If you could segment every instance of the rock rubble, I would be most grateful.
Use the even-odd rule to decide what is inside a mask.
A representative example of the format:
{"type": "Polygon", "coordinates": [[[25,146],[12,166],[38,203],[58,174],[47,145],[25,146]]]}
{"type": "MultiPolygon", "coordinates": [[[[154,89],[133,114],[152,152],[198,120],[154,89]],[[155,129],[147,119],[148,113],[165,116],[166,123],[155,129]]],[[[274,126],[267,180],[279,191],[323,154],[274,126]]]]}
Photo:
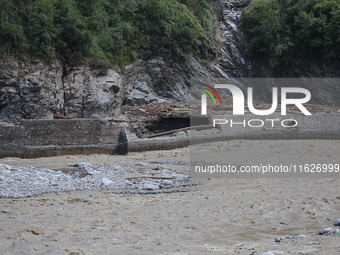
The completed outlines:
{"type": "Polygon", "coordinates": [[[192,185],[188,176],[174,171],[167,167],[161,166],[154,169],[148,168],[145,163],[141,163],[142,167],[101,164],[84,163],[80,163],[73,166],[74,171],[51,170],[44,168],[37,168],[29,166],[25,167],[16,167],[3,164],[0,164],[0,198],[17,198],[37,196],[42,194],[51,192],[55,193],[78,190],[105,189],[111,190],[118,189],[144,191],[141,193],[147,193],[146,191],[156,191],[160,192],[174,188],[186,187],[192,185]]]}

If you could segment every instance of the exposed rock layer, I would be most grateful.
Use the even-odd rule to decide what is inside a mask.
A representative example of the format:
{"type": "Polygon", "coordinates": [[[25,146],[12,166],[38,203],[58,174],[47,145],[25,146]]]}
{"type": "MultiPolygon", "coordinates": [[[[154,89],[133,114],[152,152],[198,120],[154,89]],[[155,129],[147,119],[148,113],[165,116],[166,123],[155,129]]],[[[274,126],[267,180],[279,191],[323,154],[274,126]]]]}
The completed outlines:
{"type": "MultiPolygon", "coordinates": [[[[217,0],[213,4],[220,14],[218,28],[215,32],[220,54],[215,64],[205,64],[196,57],[179,52],[174,55],[168,45],[160,46],[156,49],[151,49],[145,58],[138,60],[123,70],[119,71],[111,69],[104,71],[85,66],[64,67],[60,61],[56,60],[49,63],[39,60],[33,60],[26,62],[11,58],[1,60],[0,67],[0,119],[18,120],[23,119],[52,119],[54,113],[59,112],[63,115],[73,117],[90,118],[95,116],[106,118],[121,115],[121,105],[156,104],[166,102],[186,102],[190,101],[189,87],[191,78],[213,82],[218,78],[248,77],[254,75],[251,65],[247,60],[243,58],[239,47],[240,37],[239,29],[242,10],[249,4],[250,0],[226,1],[217,0]]],[[[318,88],[318,99],[313,103],[337,105],[339,92],[336,86],[326,86],[318,88]]],[[[256,88],[261,92],[257,92],[256,99],[271,103],[271,98],[270,88],[256,88]]],[[[247,85],[241,85],[244,91],[247,85]]]]}

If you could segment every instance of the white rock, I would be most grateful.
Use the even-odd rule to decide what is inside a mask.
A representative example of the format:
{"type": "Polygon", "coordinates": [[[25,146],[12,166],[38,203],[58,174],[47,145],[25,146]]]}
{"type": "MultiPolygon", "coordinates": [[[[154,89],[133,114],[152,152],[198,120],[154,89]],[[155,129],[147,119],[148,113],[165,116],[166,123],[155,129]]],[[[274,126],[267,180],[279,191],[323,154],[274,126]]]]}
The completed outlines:
{"type": "Polygon", "coordinates": [[[306,235],[296,235],[298,236],[293,236],[290,238],[295,239],[303,239],[307,237],[306,235]]]}
{"type": "Polygon", "coordinates": [[[169,180],[164,180],[162,183],[162,184],[167,185],[172,185],[173,183],[173,181],[169,180]]]}
{"type": "Polygon", "coordinates": [[[335,233],[335,229],[331,228],[325,228],[323,231],[323,233],[335,233]]]}
{"type": "Polygon", "coordinates": [[[186,132],[184,131],[179,131],[181,132],[177,132],[172,135],[176,137],[181,137],[186,136],[186,132]]]}
{"type": "Polygon", "coordinates": [[[108,186],[113,184],[115,183],[111,180],[107,178],[102,178],[102,185],[108,186]]]}
{"type": "Polygon", "coordinates": [[[4,164],[0,164],[0,168],[7,169],[5,170],[10,170],[11,168],[11,166],[4,164]]]}
{"type": "Polygon", "coordinates": [[[263,255],[282,255],[285,253],[281,251],[269,251],[262,254],[263,255]]]}
{"type": "Polygon", "coordinates": [[[152,183],[150,184],[144,184],[143,187],[144,190],[155,190],[159,189],[159,185],[152,183]]]}

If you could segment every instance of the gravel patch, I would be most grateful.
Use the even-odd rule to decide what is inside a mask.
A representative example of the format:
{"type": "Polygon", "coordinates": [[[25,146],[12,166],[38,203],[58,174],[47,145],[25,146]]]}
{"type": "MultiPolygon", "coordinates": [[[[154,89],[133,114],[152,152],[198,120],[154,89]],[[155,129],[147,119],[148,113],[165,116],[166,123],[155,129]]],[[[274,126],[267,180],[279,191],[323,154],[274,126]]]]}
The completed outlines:
{"type": "Polygon", "coordinates": [[[125,166],[104,164],[80,163],[72,166],[74,171],[65,172],[65,171],[52,170],[44,168],[26,167],[16,167],[3,164],[0,164],[0,198],[17,198],[37,196],[46,193],[52,192],[56,193],[68,191],[82,190],[101,189],[112,190],[116,189],[125,190],[144,191],[141,193],[150,193],[161,192],[175,188],[192,186],[193,185],[190,181],[189,176],[174,171],[167,167],[163,166],[151,169],[147,169],[147,164],[139,164],[140,167],[127,165],[125,166]]]}
{"type": "Polygon", "coordinates": [[[160,164],[175,165],[179,165],[188,166],[190,165],[190,161],[172,161],[166,160],[164,161],[152,161],[149,163],[156,164],[160,164]]]}

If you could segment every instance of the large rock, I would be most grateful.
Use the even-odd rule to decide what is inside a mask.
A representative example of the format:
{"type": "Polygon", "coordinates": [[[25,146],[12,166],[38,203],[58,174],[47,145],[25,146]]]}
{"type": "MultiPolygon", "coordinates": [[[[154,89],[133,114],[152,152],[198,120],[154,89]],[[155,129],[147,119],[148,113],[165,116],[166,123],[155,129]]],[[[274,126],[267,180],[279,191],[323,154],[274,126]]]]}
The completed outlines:
{"type": "Polygon", "coordinates": [[[111,117],[120,111],[120,106],[122,103],[122,78],[118,73],[111,69],[107,70],[106,72],[94,70],[87,66],[74,67],[63,71],[63,66],[59,61],[55,60],[49,63],[38,60],[29,63],[20,61],[16,59],[7,59],[1,63],[0,74],[0,119],[8,119],[12,120],[25,119],[52,119],[54,113],[59,112],[67,116],[78,117],[90,117],[94,116],[105,117],[111,117]]]}
{"type": "Polygon", "coordinates": [[[64,109],[65,115],[77,117],[92,117],[96,115],[102,117],[111,117],[119,110],[121,103],[121,98],[122,78],[118,73],[111,69],[110,69],[105,73],[82,66],[83,67],[75,67],[68,70],[67,75],[63,78],[64,86],[64,102],[65,106],[64,109]]]}
{"type": "Polygon", "coordinates": [[[5,119],[38,118],[49,119],[53,118],[53,113],[62,108],[63,101],[62,70],[61,64],[57,61],[48,64],[38,61],[33,61],[30,63],[26,63],[12,59],[8,59],[7,61],[1,63],[0,74],[0,117],[5,119]]]}
{"type": "Polygon", "coordinates": [[[124,98],[124,103],[131,105],[148,104],[153,104],[162,103],[166,101],[181,102],[190,102],[190,79],[194,77],[203,80],[211,79],[211,73],[199,63],[199,61],[192,56],[182,54],[182,59],[178,62],[172,61],[166,61],[163,56],[155,56],[146,61],[141,60],[134,64],[126,68],[127,78],[125,85],[126,92],[124,98]]]}
{"type": "Polygon", "coordinates": [[[250,74],[251,68],[250,64],[243,58],[240,49],[240,33],[239,29],[240,25],[242,11],[244,7],[248,5],[250,1],[247,0],[243,1],[223,1],[221,20],[219,26],[221,45],[220,55],[217,63],[214,68],[215,76],[220,78],[241,77],[247,76],[250,74]]]}

